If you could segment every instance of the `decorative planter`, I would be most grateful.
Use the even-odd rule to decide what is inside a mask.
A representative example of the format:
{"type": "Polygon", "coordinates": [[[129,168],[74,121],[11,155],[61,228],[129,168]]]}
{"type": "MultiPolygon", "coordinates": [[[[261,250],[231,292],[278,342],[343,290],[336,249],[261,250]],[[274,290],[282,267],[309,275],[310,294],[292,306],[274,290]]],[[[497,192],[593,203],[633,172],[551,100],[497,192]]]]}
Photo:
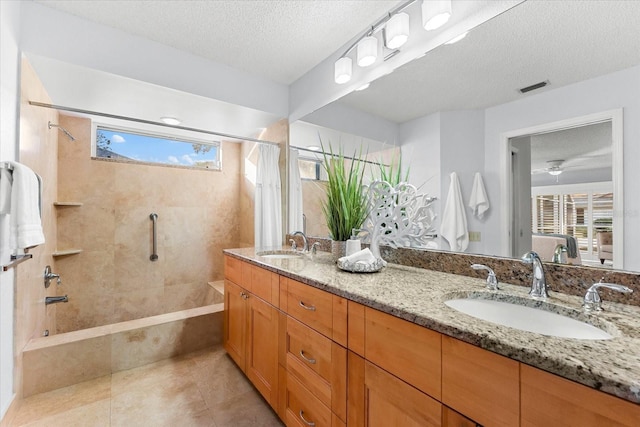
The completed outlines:
{"type": "Polygon", "coordinates": [[[333,256],[333,259],[336,263],[339,258],[346,256],[346,241],[338,241],[332,240],[331,243],[331,252],[333,256]]]}

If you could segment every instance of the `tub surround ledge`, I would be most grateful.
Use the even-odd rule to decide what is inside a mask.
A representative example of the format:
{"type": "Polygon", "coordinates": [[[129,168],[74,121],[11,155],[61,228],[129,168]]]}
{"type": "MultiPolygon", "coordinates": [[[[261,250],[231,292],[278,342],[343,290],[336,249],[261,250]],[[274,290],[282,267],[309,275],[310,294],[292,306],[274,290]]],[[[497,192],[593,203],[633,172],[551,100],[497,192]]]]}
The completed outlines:
{"type": "MultiPolygon", "coordinates": [[[[456,311],[443,303],[448,299],[463,296],[468,293],[487,292],[484,279],[388,263],[380,273],[356,274],[338,270],[329,253],[319,252],[316,256],[307,255],[294,259],[269,259],[257,256],[253,248],[224,250],[225,254],[251,263],[284,276],[398,317],[496,353],[633,402],[640,403],[640,307],[608,301],[603,297],[605,311],[592,315],[580,315],[583,320],[607,330],[614,338],[607,340],[583,340],[551,337],[518,330],[480,320],[456,311]]],[[[548,303],[570,310],[581,311],[581,297],[551,291],[548,303]]],[[[501,283],[499,294],[528,299],[528,287],[501,283]]]]}

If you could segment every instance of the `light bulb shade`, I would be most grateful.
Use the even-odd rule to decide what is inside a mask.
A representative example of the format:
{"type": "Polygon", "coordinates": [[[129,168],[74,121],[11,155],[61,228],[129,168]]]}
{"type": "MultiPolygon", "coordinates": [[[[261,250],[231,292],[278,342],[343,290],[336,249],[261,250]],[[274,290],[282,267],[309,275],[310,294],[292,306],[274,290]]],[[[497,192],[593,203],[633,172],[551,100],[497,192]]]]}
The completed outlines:
{"type": "Polygon", "coordinates": [[[357,46],[357,61],[358,65],[362,67],[366,67],[373,64],[377,58],[378,45],[377,44],[377,38],[373,36],[367,36],[360,41],[357,46]]]}
{"type": "Polygon", "coordinates": [[[410,34],[410,21],[408,13],[397,13],[389,19],[385,27],[385,45],[390,49],[396,49],[402,46],[407,41],[410,34]]]}
{"type": "Polygon", "coordinates": [[[342,57],[335,62],[335,66],[334,77],[336,84],[342,84],[346,83],[351,80],[352,74],[352,62],[351,58],[347,57],[342,57]]]}
{"type": "Polygon", "coordinates": [[[559,169],[551,169],[553,170],[549,170],[548,173],[553,176],[557,176],[561,174],[562,174],[563,171],[559,169]]]}
{"type": "Polygon", "coordinates": [[[177,118],[173,117],[165,116],[160,118],[161,121],[166,124],[176,126],[180,124],[181,122],[181,120],[177,118]]]}
{"type": "Polygon", "coordinates": [[[445,24],[450,18],[452,13],[451,0],[424,0],[422,7],[422,21],[423,25],[426,30],[434,30],[445,24]]]}
{"type": "Polygon", "coordinates": [[[456,43],[461,40],[465,38],[467,36],[468,32],[465,32],[455,37],[447,42],[445,42],[446,45],[450,45],[456,43]]]}

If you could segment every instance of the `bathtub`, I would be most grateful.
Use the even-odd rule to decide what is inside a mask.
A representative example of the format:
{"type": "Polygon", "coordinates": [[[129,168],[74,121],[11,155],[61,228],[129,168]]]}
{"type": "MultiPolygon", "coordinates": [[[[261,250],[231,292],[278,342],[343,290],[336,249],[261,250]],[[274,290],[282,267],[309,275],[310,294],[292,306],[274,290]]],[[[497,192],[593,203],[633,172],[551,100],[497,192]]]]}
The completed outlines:
{"type": "Polygon", "coordinates": [[[175,356],[203,349],[222,342],[222,323],[224,306],[223,281],[209,283],[210,291],[206,299],[206,305],[200,307],[102,326],[37,338],[30,340],[23,351],[23,397],[56,389],[147,364],[175,356]]]}

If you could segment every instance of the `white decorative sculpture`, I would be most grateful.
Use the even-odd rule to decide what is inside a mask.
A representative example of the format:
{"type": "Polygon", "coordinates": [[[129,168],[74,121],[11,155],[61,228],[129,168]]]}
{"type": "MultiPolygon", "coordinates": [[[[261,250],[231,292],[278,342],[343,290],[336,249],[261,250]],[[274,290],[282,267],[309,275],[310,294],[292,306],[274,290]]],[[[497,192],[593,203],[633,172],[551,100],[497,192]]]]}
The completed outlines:
{"type": "Polygon", "coordinates": [[[371,251],[376,258],[381,258],[379,248],[380,243],[394,248],[401,247],[423,247],[435,237],[432,225],[436,217],[431,206],[436,199],[425,194],[418,194],[416,187],[405,182],[400,183],[394,187],[386,181],[375,181],[368,187],[367,198],[369,215],[365,221],[363,229],[369,232],[365,240],[371,244],[371,251]]]}

